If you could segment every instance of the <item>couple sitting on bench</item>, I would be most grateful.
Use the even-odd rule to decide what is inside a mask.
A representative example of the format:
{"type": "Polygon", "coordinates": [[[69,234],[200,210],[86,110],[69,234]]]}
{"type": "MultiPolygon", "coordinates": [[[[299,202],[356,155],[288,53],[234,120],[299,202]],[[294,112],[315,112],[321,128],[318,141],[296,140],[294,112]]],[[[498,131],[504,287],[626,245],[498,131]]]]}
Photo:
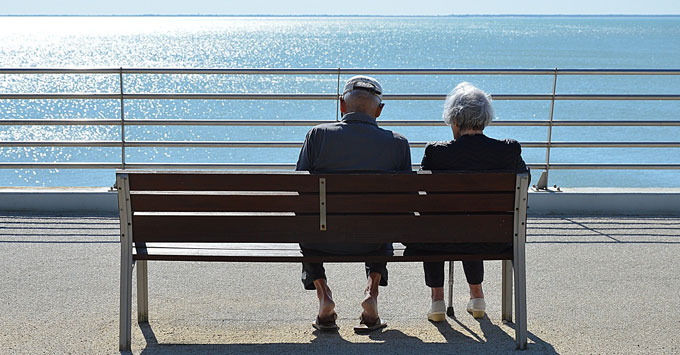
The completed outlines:
{"type": "MultiPolygon", "coordinates": [[[[383,109],[381,85],[373,78],[365,76],[354,76],[346,82],[340,102],[342,117],[341,122],[318,125],[308,132],[298,160],[296,170],[316,172],[399,171],[411,171],[410,147],[406,138],[398,133],[379,128],[375,121],[383,109]]],[[[522,158],[520,144],[513,140],[498,140],[484,136],[483,130],[493,119],[494,114],[489,95],[468,83],[460,83],[447,97],[443,114],[444,121],[452,128],[454,140],[445,142],[428,143],[422,161],[422,170],[500,171],[526,172],[527,168],[522,158]]],[[[335,306],[322,263],[303,263],[302,279],[305,289],[316,290],[320,308],[313,328],[321,330],[337,330],[335,306]]],[[[387,326],[378,316],[378,286],[387,286],[388,277],[386,263],[366,263],[367,284],[363,301],[359,325],[353,329],[359,333],[366,333],[387,326]]],[[[427,316],[430,321],[444,321],[446,313],[443,285],[444,281],[444,262],[424,262],[425,284],[431,288],[432,304],[427,316]]],[[[483,261],[464,261],[463,266],[470,290],[470,298],[466,309],[476,318],[483,317],[486,306],[482,289],[483,273],[483,261]]],[[[357,254],[362,253],[391,252],[392,245],[352,244],[321,244],[305,243],[300,245],[303,253],[357,254]]],[[[463,253],[499,252],[504,250],[473,249],[463,244],[446,244],[428,245],[408,244],[406,249],[446,251],[463,253]]],[[[452,238],[455,234],[455,226],[452,226],[452,238]]]]}

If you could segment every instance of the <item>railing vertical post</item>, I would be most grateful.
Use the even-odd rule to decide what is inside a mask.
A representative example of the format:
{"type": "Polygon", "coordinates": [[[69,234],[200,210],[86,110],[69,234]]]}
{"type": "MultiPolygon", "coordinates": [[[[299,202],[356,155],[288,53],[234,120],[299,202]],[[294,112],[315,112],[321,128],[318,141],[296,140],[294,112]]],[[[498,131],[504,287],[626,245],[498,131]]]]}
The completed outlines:
{"type": "Polygon", "coordinates": [[[546,169],[541,175],[536,185],[536,189],[547,189],[548,183],[548,178],[550,167],[550,160],[551,140],[553,124],[554,109],[555,103],[556,90],[556,86],[558,74],[558,69],[555,67],[554,74],[552,92],[550,113],[549,114],[548,131],[546,151],[546,169]]]}
{"type": "Polygon", "coordinates": [[[125,139],[125,120],[124,101],[124,97],[123,74],[123,69],[124,68],[120,67],[119,72],[120,96],[120,107],[121,113],[120,111],[121,127],[121,160],[122,168],[125,169],[126,162],[125,139]]]}
{"type": "Polygon", "coordinates": [[[340,86],[340,80],[341,68],[338,68],[337,75],[337,80],[336,99],[336,121],[339,121],[339,116],[340,106],[339,108],[340,100],[340,90],[339,92],[340,86]]]}

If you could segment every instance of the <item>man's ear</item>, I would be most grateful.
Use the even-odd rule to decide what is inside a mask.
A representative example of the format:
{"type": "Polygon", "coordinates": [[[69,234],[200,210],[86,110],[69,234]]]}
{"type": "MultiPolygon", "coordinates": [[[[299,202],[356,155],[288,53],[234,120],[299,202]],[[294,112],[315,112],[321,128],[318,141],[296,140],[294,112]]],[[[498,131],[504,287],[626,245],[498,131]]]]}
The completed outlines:
{"type": "Polygon", "coordinates": [[[345,106],[346,105],[344,100],[341,96],[340,99],[340,110],[341,114],[345,114],[346,111],[345,106]]]}
{"type": "Polygon", "coordinates": [[[375,118],[379,117],[381,113],[384,106],[384,103],[381,103],[376,110],[375,114],[375,118]]]}

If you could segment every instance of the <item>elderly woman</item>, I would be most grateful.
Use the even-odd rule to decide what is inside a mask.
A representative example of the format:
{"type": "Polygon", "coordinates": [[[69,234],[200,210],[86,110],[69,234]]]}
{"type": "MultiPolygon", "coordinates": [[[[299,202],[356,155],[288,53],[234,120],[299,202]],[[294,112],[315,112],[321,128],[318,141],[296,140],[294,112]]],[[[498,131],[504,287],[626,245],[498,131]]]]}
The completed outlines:
{"type": "MultiPolygon", "coordinates": [[[[521,146],[516,140],[497,140],[484,135],[483,130],[493,120],[494,114],[489,95],[467,82],[462,82],[447,97],[443,113],[443,119],[452,129],[454,140],[450,141],[430,143],[426,146],[421,169],[428,170],[504,171],[526,172],[527,168],[521,156],[521,146]]],[[[424,262],[425,284],[431,288],[432,305],[427,318],[432,321],[441,321],[445,320],[446,308],[444,297],[444,262],[424,262]]],[[[470,292],[470,298],[466,309],[476,318],[483,318],[486,307],[482,286],[484,270],[482,261],[464,261],[463,265],[470,292]]],[[[435,250],[447,250],[463,253],[500,252],[499,247],[491,245],[483,250],[472,250],[470,246],[459,244],[436,245],[435,250]]],[[[409,244],[408,248],[419,249],[426,246],[409,244]]]]}

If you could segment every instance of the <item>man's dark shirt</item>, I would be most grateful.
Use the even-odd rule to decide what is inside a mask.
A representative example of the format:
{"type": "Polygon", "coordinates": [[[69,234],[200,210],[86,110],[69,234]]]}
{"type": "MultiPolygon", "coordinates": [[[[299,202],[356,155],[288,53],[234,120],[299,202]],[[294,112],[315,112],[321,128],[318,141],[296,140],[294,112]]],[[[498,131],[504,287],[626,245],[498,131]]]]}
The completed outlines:
{"type": "Polygon", "coordinates": [[[411,171],[410,147],[406,138],[400,134],[378,127],[375,118],[362,113],[347,113],[340,122],[319,125],[313,128],[308,132],[297,163],[296,170],[302,171],[325,172],[350,171],[411,171]]]}
{"type": "MultiPolygon", "coordinates": [[[[402,171],[411,171],[410,147],[406,138],[400,134],[377,127],[375,118],[362,113],[347,113],[340,122],[319,125],[313,128],[308,132],[297,162],[296,171],[326,172],[351,171],[357,172],[402,171]]],[[[372,252],[384,247],[383,245],[365,244],[332,244],[300,243],[303,248],[338,254],[348,254],[372,252]]]]}

